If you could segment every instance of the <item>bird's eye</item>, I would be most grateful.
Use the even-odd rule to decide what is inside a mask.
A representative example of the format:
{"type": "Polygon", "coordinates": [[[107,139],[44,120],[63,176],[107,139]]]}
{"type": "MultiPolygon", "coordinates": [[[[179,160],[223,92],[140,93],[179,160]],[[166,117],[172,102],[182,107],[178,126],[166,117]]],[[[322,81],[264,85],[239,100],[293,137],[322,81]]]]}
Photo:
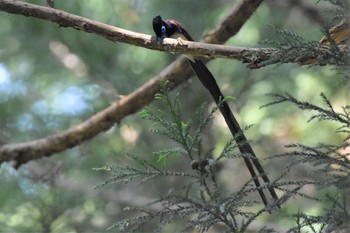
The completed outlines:
{"type": "Polygon", "coordinates": [[[166,30],[165,26],[162,26],[161,29],[162,33],[165,33],[166,31],[166,30]]]}

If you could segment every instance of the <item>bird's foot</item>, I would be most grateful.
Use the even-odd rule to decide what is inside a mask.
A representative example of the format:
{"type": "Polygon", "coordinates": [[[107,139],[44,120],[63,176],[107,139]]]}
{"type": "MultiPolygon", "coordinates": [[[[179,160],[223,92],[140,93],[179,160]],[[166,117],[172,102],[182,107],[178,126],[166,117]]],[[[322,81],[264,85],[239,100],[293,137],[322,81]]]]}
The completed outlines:
{"type": "Polygon", "coordinates": [[[178,44],[182,45],[183,46],[187,45],[187,41],[184,40],[180,37],[178,37],[177,40],[178,44]]]}

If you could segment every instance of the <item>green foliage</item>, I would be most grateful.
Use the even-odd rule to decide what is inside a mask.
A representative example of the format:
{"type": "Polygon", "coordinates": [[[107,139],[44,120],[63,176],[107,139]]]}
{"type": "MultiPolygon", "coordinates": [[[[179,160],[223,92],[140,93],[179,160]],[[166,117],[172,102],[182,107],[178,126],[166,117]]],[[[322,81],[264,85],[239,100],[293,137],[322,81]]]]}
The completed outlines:
{"type": "Polygon", "coordinates": [[[334,26],[334,23],[340,20],[349,20],[350,10],[348,1],[336,1],[328,0],[332,4],[336,6],[332,9],[328,9],[329,17],[330,19],[326,20],[323,31],[324,35],[330,41],[329,45],[325,45],[318,41],[311,41],[292,31],[271,26],[272,31],[279,37],[277,41],[276,39],[270,40],[265,40],[260,43],[265,44],[278,48],[278,50],[269,60],[262,62],[263,65],[270,64],[276,64],[274,63],[283,64],[293,62],[298,62],[303,64],[322,65],[335,65],[339,67],[345,68],[349,66],[350,57],[348,49],[342,49],[336,44],[329,31],[332,26],[334,26]]]}
{"type": "MultiPolygon", "coordinates": [[[[134,160],[137,164],[141,165],[141,168],[137,168],[126,165],[107,165],[94,170],[101,171],[107,171],[112,173],[114,176],[98,186],[98,187],[102,187],[105,185],[112,183],[117,183],[121,182],[128,183],[136,179],[141,179],[140,184],[142,184],[158,176],[174,176],[193,177],[197,177],[192,174],[180,172],[164,171],[161,170],[149,162],[138,156],[132,155],[127,153],[126,156],[134,160]]],[[[158,156],[162,157],[168,155],[172,153],[167,150],[155,154],[163,154],[158,156]]]]}
{"type": "MultiPolygon", "coordinates": [[[[146,108],[139,113],[142,119],[153,121],[154,126],[160,126],[156,129],[152,129],[153,132],[164,136],[171,139],[181,145],[183,149],[168,150],[163,152],[170,152],[170,155],[173,155],[174,150],[181,154],[184,150],[192,161],[196,157],[200,159],[203,158],[203,154],[199,152],[201,152],[201,135],[205,127],[212,118],[214,113],[217,109],[217,107],[213,108],[209,115],[203,118],[205,109],[205,104],[201,105],[188,120],[182,120],[180,105],[178,95],[173,102],[168,94],[168,90],[166,88],[166,83],[163,83],[161,93],[156,94],[155,99],[161,101],[165,106],[169,107],[170,121],[165,118],[165,114],[169,111],[163,111],[159,110],[155,113],[150,110],[150,108],[146,108]],[[191,119],[195,116],[200,116],[199,121],[198,127],[194,127],[191,119]]],[[[167,157],[165,153],[156,152],[161,157],[167,157]]]]}
{"type": "MultiPolygon", "coordinates": [[[[264,155],[283,153],[282,143],[299,140],[288,147],[287,151],[297,151],[299,155],[287,155],[270,159],[265,165],[272,177],[279,176],[272,184],[282,192],[279,202],[283,203],[281,213],[269,215],[265,209],[258,210],[255,201],[241,195],[257,193],[250,183],[232,188],[246,177],[245,170],[240,168],[239,159],[235,160],[234,168],[217,175],[215,166],[221,162],[226,165],[234,158],[242,156],[236,149],[236,144],[230,140],[225,127],[215,123],[215,150],[203,150],[198,140],[204,132],[201,128],[209,124],[199,122],[212,119],[205,117],[207,105],[197,106],[209,99],[207,94],[195,79],[178,89],[181,125],[176,123],[163,105],[158,113],[173,127],[179,140],[187,143],[186,147],[159,134],[143,133],[151,121],[141,121],[136,117],[130,116],[117,126],[78,147],[50,157],[50,161],[63,169],[57,171],[49,168],[40,173],[46,163],[43,159],[35,169],[23,165],[18,172],[9,168],[10,164],[1,164],[0,232],[103,232],[118,219],[130,225],[135,223],[127,217],[131,215],[138,219],[154,219],[147,225],[163,227],[163,232],[178,232],[182,228],[197,226],[207,227],[205,220],[206,209],[213,208],[214,221],[225,213],[216,214],[218,206],[223,203],[232,203],[230,196],[237,204],[229,223],[242,231],[259,215],[257,223],[263,225],[268,221],[279,227],[300,219],[295,222],[304,233],[312,223],[317,231],[317,220],[335,226],[348,215],[343,207],[346,194],[341,194],[342,187],[330,183],[347,185],[346,176],[341,173],[346,167],[344,163],[324,156],[317,166],[317,154],[340,156],[336,142],[343,139],[340,135],[349,135],[349,129],[334,123],[338,118],[302,125],[301,114],[285,106],[276,105],[272,108],[256,109],[265,102],[260,96],[268,92],[289,93],[297,100],[315,96],[314,93],[325,92],[333,103],[343,103],[348,89],[348,79],[339,86],[336,71],[324,66],[311,69],[289,65],[253,70],[246,69],[243,63],[220,59],[210,62],[209,66],[225,93],[235,95],[234,109],[239,112],[239,121],[245,124],[254,124],[253,132],[254,148],[264,155]],[[130,208],[131,211],[121,211],[124,204],[131,205],[136,201],[123,199],[123,195],[132,197],[139,190],[132,186],[126,190],[113,185],[94,190],[90,188],[105,179],[105,173],[91,172],[91,168],[117,163],[116,169],[131,175],[115,180],[117,186],[139,181],[146,188],[139,199],[164,193],[157,202],[148,206],[130,208]],[[191,168],[192,160],[205,163],[212,152],[216,155],[212,167],[199,166],[197,171],[191,168]],[[310,138],[322,142],[333,143],[330,147],[310,146],[304,141],[310,138]],[[138,137],[132,142],[125,139],[123,128],[133,129],[138,137]],[[179,206],[197,209],[194,215],[181,209],[181,216],[175,211],[179,206]],[[285,162],[285,158],[300,160],[294,164],[285,162]],[[304,154],[313,159],[314,163],[303,160],[304,154]],[[221,178],[232,181],[229,185],[221,183],[221,178]],[[209,198],[204,183],[214,195],[209,198]],[[183,203],[171,206],[171,193],[175,203],[183,203]],[[313,188],[320,187],[322,183],[330,185],[321,189],[313,188]],[[181,224],[167,224],[168,219],[181,224]],[[333,134],[335,127],[340,127],[337,134],[333,134]],[[168,201],[163,209],[162,198],[168,201]],[[324,200],[325,193],[333,197],[324,200]],[[337,166],[326,166],[333,161],[337,166]],[[176,185],[168,180],[180,181],[176,185]],[[53,179],[45,182],[51,174],[53,179]],[[160,144],[163,149],[157,149],[160,144]]],[[[78,124],[115,101],[118,95],[124,95],[146,82],[173,60],[174,55],[121,44],[112,43],[96,35],[59,27],[47,21],[1,13],[0,44],[0,108],[0,144],[29,141],[63,131],[78,124]],[[66,67],[67,57],[79,62],[66,67]]],[[[56,8],[65,11],[137,32],[153,34],[149,19],[160,13],[165,17],[180,20],[196,40],[206,29],[208,33],[225,16],[233,1],[189,1],[185,0],[171,1],[86,0],[82,1],[56,1],[56,8]]],[[[286,31],[307,32],[311,42],[305,45],[310,47],[320,39],[320,27],[299,12],[284,6],[292,1],[276,1],[276,4],[263,3],[240,31],[240,36],[236,36],[227,43],[237,46],[248,44],[253,47],[265,32],[261,29],[270,24],[283,28],[293,28],[286,31]]],[[[337,0],[334,8],[320,12],[330,15],[324,31],[338,20],[348,17],[348,0],[337,0]]],[[[261,226],[261,232],[273,232],[274,225],[261,226]]],[[[165,131],[161,123],[155,123],[156,131],[165,131]]],[[[157,108],[161,99],[147,110],[157,108]]],[[[44,6],[45,1],[30,1],[44,6]]],[[[282,36],[273,39],[286,41],[282,36]]],[[[326,115],[332,111],[326,107],[326,115]]],[[[332,56],[338,59],[335,51],[332,56]]]]}
{"type": "Polygon", "coordinates": [[[324,232],[325,227],[329,231],[336,229],[338,230],[343,228],[350,229],[350,226],[343,226],[349,216],[347,202],[348,197],[345,192],[350,188],[350,152],[349,154],[350,145],[349,141],[350,137],[350,105],[342,106],[342,112],[336,112],[328,98],[321,92],[322,99],[327,107],[321,107],[307,102],[301,101],[288,94],[284,95],[274,94],[271,96],[276,100],[262,107],[278,104],[285,102],[294,104],[300,109],[304,111],[311,111],[315,112],[307,122],[317,119],[320,121],[333,121],[340,125],[336,133],[345,135],[344,142],[339,145],[334,145],[321,143],[315,146],[311,146],[300,144],[290,144],[285,146],[291,151],[272,157],[290,157],[294,160],[286,166],[288,172],[297,165],[301,165],[310,164],[313,169],[308,172],[316,174],[312,183],[321,189],[326,189],[330,187],[335,187],[336,192],[320,200],[324,203],[330,203],[332,207],[326,208],[323,215],[316,216],[308,214],[304,212],[299,212],[293,215],[296,219],[297,226],[290,229],[289,232],[303,232],[302,229],[306,227],[313,232],[324,232]],[[343,198],[340,203],[339,196],[343,198]]]}
{"type": "Polygon", "coordinates": [[[340,203],[339,200],[328,197],[325,201],[330,202],[333,204],[331,207],[324,209],[324,215],[316,216],[299,212],[291,216],[295,219],[296,226],[288,230],[287,232],[303,232],[303,229],[306,228],[310,229],[310,231],[315,233],[318,232],[327,232],[338,231],[343,232],[341,231],[347,232],[350,228],[347,223],[344,224],[348,217],[348,211],[342,207],[346,204],[344,203],[340,203]]]}
{"type": "MultiPolygon", "coordinates": [[[[349,9],[349,1],[345,0],[324,0],[336,6],[339,6],[338,10],[339,9],[349,9]]],[[[317,1],[319,2],[322,0],[317,1]]]]}
{"type": "MultiPolygon", "coordinates": [[[[172,100],[164,83],[161,93],[156,95],[156,99],[163,103],[164,109],[154,112],[149,109],[144,110],[139,114],[142,118],[152,121],[155,128],[153,132],[169,138],[177,143],[179,147],[175,149],[166,149],[152,154],[159,157],[158,161],[166,159],[176,154],[176,159],[189,160],[188,167],[182,171],[164,171],[159,164],[157,168],[145,159],[133,155],[125,154],[137,163],[142,168],[138,168],[128,165],[108,165],[97,169],[111,173],[111,178],[102,183],[99,187],[114,183],[123,182],[128,183],[136,179],[142,184],[147,181],[152,182],[156,178],[171,176],[182,179],[183,186],[161,197],[157,200],[143,207],[127,207],[125,210],[134,212],[135,216],[121,220],[109,227],[124,232],[133,232],[152,226],[154,232],[161,232],[164,227],[175,222],[182,222],[182,233],[195,229],[202,233],[219,223],[225,225],[227,230],[231,232],[244,232],[253,221],[265,212],[285,203],[291,198],[298,196],[304,199],[331,204],[329,208],[325,207],[324,214],[312,215],[302,211],[292,214],[286,215],[286,218],[295,219],[296,225],[287,232],[303,232],[305,228],[315,232],[323,232],[325,228],[329,229],[340,220],[333,215],[347,217],[347,208],[345,204],[338,201],[338,197],[346,194],[342,193],[350,187],[350,168],[349,153],[342,154],[341,150],[346,151],[350,146],[348,142],[338,145],[320,144],[316,146],[309,146],[301,144],[291,144],[286,146],[289,152],[273,156],[270,159],[285,158],[292,158],[292,162],[280,169],[285,171],[271,185],[284,192],[278,201],[257,211],[250,210],[258,203],[246,197],[249,193],[257,191],[250,181],[246,182],[238,191],[230,192],[217,181],[217,174],[213,168],[222,160],[242,155],[237,152],[234,140],[230,140],[223,149],[219,156],[215,159],[204,156],[200,153],[201,136],[206,125],[212,118],[216,108],[212,110],[208,116],[201,117],[199,129],[194,130],[192,120],[183,120],[178,95],[172,100]],[[317,178],[293,180],[287,178],[297,166],[310,164],[317,178]],[[308,185],[313,185],[321,189],[327,190],[331,186],[338,190],[333,194],[329,194],[325,197],[312,197],[302,192],[302,188],[308,185]],[[189,170],[190,160],[197,159],[191,162],[192,170],[189,170]],[[164,115],[168,112],[170,120],[164,115]]],[[[262,106],[267,107],[286,102],[294,104],[302,110],[316,112],[309,120],[331,121],[341,124],[336,133],[348,134],[350,129],[349,106],[342,107],[343,112],[337,112],[324,94],[320,94],[327,108],[325,108],[306,102],[300,101],[288,94],[284,95],[273,94],[274,101],[262,106]]],[[[272,230],[265,227],[260,232],[272,232],[272,230]]],[[[266,189],[270,185],[266,185],[261,188],[266,189]]]]}
{"type": "MultiPolygon", "coordinates": [[[[349,66],[349,61],[350,57],[347,51],[341,51],[338,46],[335,45],[334,40],[330,46],[326,46],[317,41],[309,41],[301,36],[291,31],[283,29],[279,29],[273,26],[272,29],[279,37],[280,35],[280,40],[265,40],[260,43],[267,44],[278,49],[278,50],[269,60],[262,62],[263,65],[268,64],[276,64],[274,63],[283,64],[293,62],[304,62],[307,64],[309,59],[311,65],[335,65],[341,67],[345,67],[349,66]]],[[[325,30],[325,34],[330,41],[333,40],[329,34],[328,30],[325,30]]]]}
{"type": "MultiPolygon", "coordinates": [[[[248,210],[258,202],[247,199],[247,194],[258,191],[248,180],[238,192],[230,192],[218,183],[214,167],[222,160],[232,158],[240,155],[233,139],[228,142],[218,157],[214,159],[201,152],[201,136],[206,125],[213,117],[216,107],[205,117],[200,117],[198,128],[194,128],[192,120],[183,120],[178,95],[172,100],[164,83],[161,93],[156,95],[156,99],[163,103],[164,109],[153,112],[148,108],[140,112],[140,116],[144,119],[152,121],[154,126],[153,132],[169,138],[178,144],[180,148],[162,150],[152,154],[159,157],[158,162],[176,154],[176,159],[188,160],[188,166],[185,172],[165,171],[138,156],[127,154],[128,157],[133,159],[142,169],[125,165],[108,165],[97,169],[111,173],[111,178],[102,183],[99,187],[118,182],[128,183],[137,178],[140,180],[139,185],[156,177],[172,176],[181,178],[185,184],[179,189],[174,187],[175,191],[160,198],[156,201],[142,208],[128,207],[127,210],[137,211],[138,216],[125,219],[114,224],[110,229],[116,228],[123,232],[131,232],[141,229],[151,221],[157,226],[155,232],[161,231],[163,227],[172,222],[181,220],[185,222],[182,231],[186,232],[192,229],[196,229],[202,232],[206,231],[215,224],[221,223],[234,232],[243,232],[250,223],[259,216],[276,205],[274,204],[255,213],[248,210]],[[155,206],[154,211],[149,210],[151,206],[155,206]],[[164,116],[168,112],[170,120],[164,116]],[[245,220],[239,223],[240,218],[245,220]],[[161,205],[160,210],[157,206],[161,205]]],[[[203,113],[204,104],[196,112],[203,113]]],[[[265,185],[263,189],[269,188],[265,185]]]]}
{"type": "Polygon", "coordinates": [[[308,121],[309,122],[313,120],[317,119],[321,121],[326,120],[335,121],[340,123],[343,125],[338,129],[345,133],[349,133],[346,128],[350,127],[350,106],[343,106],[342,109],[343,112],[336,112],[330,102],[324,94],[325,93],[321,93],[322,98],[327,107],[328,108],[323,108],[305,101],[300,101],[295,98],[287,93],[286,95],[274,94],[270,94],[275,100],[261,107],[265,107],[280,103],[286,102],[290,102],[297,106],[302,110],[309,111],[314,111],[318,114],[312,115],[308,121]]]}

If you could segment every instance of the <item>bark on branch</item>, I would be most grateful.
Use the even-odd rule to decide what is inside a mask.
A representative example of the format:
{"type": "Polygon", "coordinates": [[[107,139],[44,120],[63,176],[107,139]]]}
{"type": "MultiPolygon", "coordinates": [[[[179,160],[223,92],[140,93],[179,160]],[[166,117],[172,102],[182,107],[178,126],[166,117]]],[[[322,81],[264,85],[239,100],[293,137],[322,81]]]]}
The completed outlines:
{"type": "MultiPolygon", "coordinates": [[[[40,6],[19,1],[7,0],[0,0],[0,10],[6,12],[50,21],[56,23],[61,27],[69,27],[102,36],[114,42],[119,42],[146,48],[153,50],[163,51],[182,54],[189,54],[204,57],[211,59],[216,58],[235,59],[247,64],[248,68],[259,68],[266,65],[279,63],[278,59],[270,62],[265,62],[280,52],[278,49],[270,48],[254,48],[230,46],[218,45],[224,43],[219,37],[215,38],[216,34],[224,33],[226,29],[229,33],[231,28],[226,28],[219,24],[216,31],[213,31],[204,36],[203,42],[188,42],[183,45],[174,39],[165,39],[163,44],[159,44],[154,36],[135,32],[109,25],[79,16],[74,15],[63,11],[48,7],[40,6]]],[[[261,1],[254,3],[250,1],[241,1],[251,4],[250,8],[235,12],[237,17],[240,18],[250,14],[252,9],[254,11],[261,1]]],[[[286,62],[304,64],[310,64],[318,61],[316,59],[312,59],[308,58],[292,59],[286,62]]],[[[242,25],[234,25],[238,28],[242,25]]]]}
{"type": "MultiPolygon", "coordinates": [[[[11,161],[15,161],[15,168],[26,162],[66,150],[94,137],[98,134],[108,129],[128,115],[132,114],[153,101],[154,95],[160,91],[159,80],[168,80],[171,90],[191,77],[192,72],[189,66],[183,57],[180,57],[149,81],[134,91],[98,113],[94,115],[84,122],[63,132],[59,133],[40,139],[27,142],[8,144],[0,146],[0,162],[11,161]]],[[[131,44],[138,45],[152,49],[165,50],[167,46],[162,46],[152,41],[151,36],[132,32],[104,24],[47,7],[38,6],[18,1],[0,0],[0,10],[15,14],[30,16],[55,22],[64,27],[71,27],[88,32],[92,32],[114,41],[125,42],[131,44]]],[[[251,16],[263,0],[241,0],[236,4],[225,18],[219,23],[215,29],[205,36],[204,41],[210,43],[223,43],[236,33],[237,33],[246,20],[251,16]]],[[[174,49],[180,47],[175,45],[174,49]]],[[[166,40],[166,42],[171,42],[171,40],[166,40]]]]}
{"type": "MultiPolygon", "coordinates": [[[[114,42],[119,42],[155,50],[183,54],[189,54],[202,57],[209,59],[217,58],[234,59],[246,63],[249,68],[260,68],[267,65],[282,63],[298,63],[299,65],[322,64],[333,64],[331,58],[327,58],[327,54],[329,47],[325,46],[315,49],[326,55],[320,56],[289,56],[282,58],[278,58],[278,55],[287,53],[290,51],[284,51],[274,48],[254,48],[231,46],[217,45],[225,42],[220,39],[220,34],[223,35],[226,33],[235,32],[240,28],[241,24],[225,25],[218,25],[217,29],[204,36],[202,42],[188,42],[185,44],[180,44],[176,39],[165,39],[163,44],[159,44],[154,36],[135,32],[109,25],[59,10],[48,7],[40,6],[13,0],[0,0],[0,10],[10,13],[46,20],[56,23],[61,27],[69,27],[102,36],[114,42]]],[[[254,2],[248,0],[240,2],[235,9],[235,16],[241,19],[251,14],[262,1],[258,1],[254,2]],[[240,4],[248,6],[246,9],[240,8],[240,4]]],[[[348,51],[346,46],[342,51],[348,51]]]]}

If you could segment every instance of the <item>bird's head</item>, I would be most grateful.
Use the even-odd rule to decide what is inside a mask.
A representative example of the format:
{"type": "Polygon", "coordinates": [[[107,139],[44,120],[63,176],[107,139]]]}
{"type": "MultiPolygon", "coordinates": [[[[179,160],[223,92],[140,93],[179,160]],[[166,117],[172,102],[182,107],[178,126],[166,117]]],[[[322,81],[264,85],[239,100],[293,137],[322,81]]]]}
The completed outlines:
{"type": "Polygon", "coordinates": [[[165,37],[167,37],[167,25],[165,21],[164,22],[159,14],[158,16],[154,17],[152,23],[154,32],[155,32],[157,39],[160,43],[162,42],[165,37]]]}

